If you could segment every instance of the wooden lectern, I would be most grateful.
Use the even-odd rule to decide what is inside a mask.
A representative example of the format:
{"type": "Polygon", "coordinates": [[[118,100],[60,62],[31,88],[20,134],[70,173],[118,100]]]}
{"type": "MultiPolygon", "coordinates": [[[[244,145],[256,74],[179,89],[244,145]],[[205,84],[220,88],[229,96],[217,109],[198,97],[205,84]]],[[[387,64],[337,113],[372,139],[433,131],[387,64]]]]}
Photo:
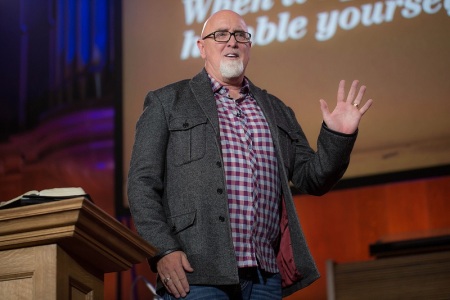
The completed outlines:
{"type": "Polygon", "coordinates": [[[123,271],[155,254],[155,249],[136,234],[89,201],[82,197],[47,203],[0,210],[0,299],[14,300],[19,299],[54,300],[103,299],[104,281],[104,273],[123,271]]]}

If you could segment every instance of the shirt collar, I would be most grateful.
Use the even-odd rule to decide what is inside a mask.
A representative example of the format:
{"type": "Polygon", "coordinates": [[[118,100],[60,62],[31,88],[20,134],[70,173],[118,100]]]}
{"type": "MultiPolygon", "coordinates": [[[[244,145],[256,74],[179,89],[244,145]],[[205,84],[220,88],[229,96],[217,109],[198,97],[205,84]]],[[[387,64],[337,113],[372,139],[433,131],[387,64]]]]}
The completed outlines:
{"type": "MultiPolygon", "coordinates": [[[[221,93],[219,94],[227,93],[228,91],[228,89],[210,75],[208,74],[211,84],[211,86],[213,93],[221,93]],[[224,89],[224,91],[220,91],[223,89],[224,89]]],[[[249,82],[247,78],[245,76],[243,82],[241,89],[240,88],[240,93],[244,95],[248,94],[250,90],[249,86],[249,82]]]]}

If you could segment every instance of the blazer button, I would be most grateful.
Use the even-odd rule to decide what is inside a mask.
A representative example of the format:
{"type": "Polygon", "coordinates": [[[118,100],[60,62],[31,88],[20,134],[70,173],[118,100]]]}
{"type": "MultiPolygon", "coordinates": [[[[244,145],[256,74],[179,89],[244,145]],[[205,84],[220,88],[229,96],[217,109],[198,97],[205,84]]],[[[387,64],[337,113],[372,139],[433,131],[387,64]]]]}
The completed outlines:
{"type": "Polygon", "coordinates": [[[216,164],[218,168],[221,168],[222,165],[220,161],[217,161],[216,164]]]}
{"type": "Polygon", "coordinates": [[[174,233],[177,229],[177,228],[174,224],[174,227],[173,225],[171,229],[174,233]]]}
{"type": "Polygon", "coordinates": [[[183,128],[187,128],[189,125],[190,124],[186,122],[184,123],[183,124],[183,128]]]}
{"type": "Polygon", "coordinates": [[[219,188],[218,187],[217,192],[218,194],[222,194],[223,193],[223,189],[219,188]]]}
{"type": "Polygon", "coordinates": [[[224,220],[226,219],[222,216],[219,216],[219,220],[222,222],[226,221],[224,220]]]}

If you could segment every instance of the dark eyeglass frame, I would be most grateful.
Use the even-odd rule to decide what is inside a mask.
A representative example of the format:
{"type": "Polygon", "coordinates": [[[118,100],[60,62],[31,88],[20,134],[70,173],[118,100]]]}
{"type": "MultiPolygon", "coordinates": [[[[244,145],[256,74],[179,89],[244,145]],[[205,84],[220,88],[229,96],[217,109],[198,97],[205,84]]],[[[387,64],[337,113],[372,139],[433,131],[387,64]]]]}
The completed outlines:
{"type": "MultiPolygon", "coordinates": [[[[251,41],[251,34],[247,32],[243,31],[239,31],[231,32],[224,30],[219,30],[211,33],[202,38],[202,40],[204,40],[208,38],[213,38],[214,40],[215,41],[221,43],[228,43],[233,35],[237,43],[247,43],[251,41]],[[229,36],[228,40],[222,40],[224,41],[218,40],[216,38],[216,34],[218,33],[227,33],[230,35],[229,36]],[[244,34],[248,36],[248,37],[249,38],[242,41],[237,39],[236,34],[244,34]]],[[[242,36],[240,36],[243,38],[246,38],[242,36]]]]}

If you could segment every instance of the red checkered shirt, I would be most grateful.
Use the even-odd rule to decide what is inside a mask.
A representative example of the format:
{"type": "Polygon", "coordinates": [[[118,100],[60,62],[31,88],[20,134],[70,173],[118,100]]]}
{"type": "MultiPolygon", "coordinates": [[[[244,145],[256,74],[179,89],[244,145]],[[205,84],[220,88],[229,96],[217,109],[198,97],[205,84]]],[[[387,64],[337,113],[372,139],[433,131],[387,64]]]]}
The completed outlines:
{"type": "Polygon", "coordinates": [[[281,191],[277,160],[269,127],[263,113],[250,92],[247,79],[244,80],[244,84],[240,91],[241,97],[235,100],[229,97],[228,89],[215,80],[210,76],[212,87],[217,105],[220,129],[221,144],[227,188],[231,229],[238,267],[250,267],[259,266],[268,272],[277,273],[278,269],[274,247],[279,235],[279,203],[281,191]]]}

